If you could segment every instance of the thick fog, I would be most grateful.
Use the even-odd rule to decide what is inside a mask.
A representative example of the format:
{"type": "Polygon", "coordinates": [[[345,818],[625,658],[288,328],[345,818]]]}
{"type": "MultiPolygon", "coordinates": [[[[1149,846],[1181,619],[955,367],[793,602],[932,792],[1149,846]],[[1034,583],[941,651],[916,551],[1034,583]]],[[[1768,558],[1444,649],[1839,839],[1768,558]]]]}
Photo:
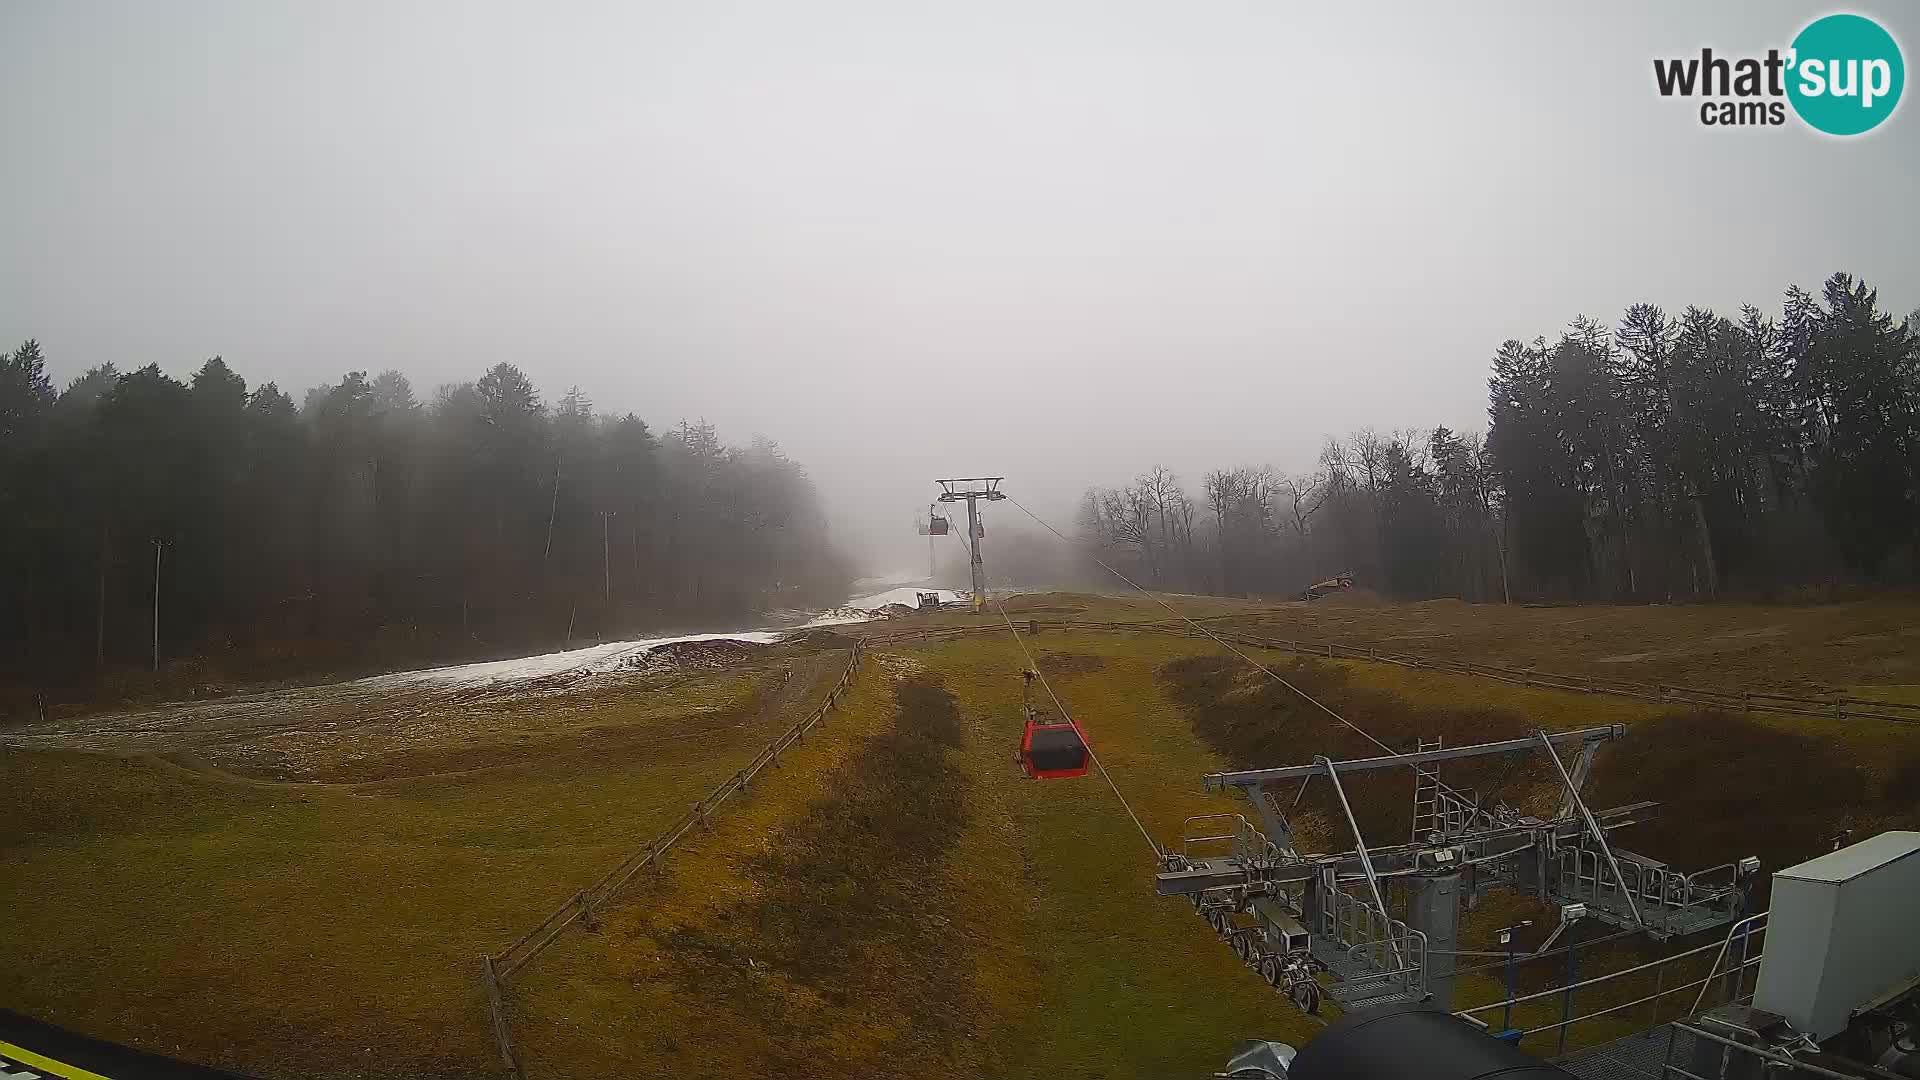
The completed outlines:
{"type": "MultiPolygon", "coordinates": [[[[1782,289],[1846,269],[1876,284],[1897,313],[1920,303],[1920,120],[1910,102],[1878,133],[1844,142],[1798,126],[1715,130],[1653,88],[1653,57],[1780,47],[1824,5],[1491,5],[702,3],[662,5],[12,3],[0,15],[0,344],[38,337],[58,384],[103,361],[185,375],[211,354],[294,393],[352,370],[403,369],[423,391],[512,361],[553,401],[576,383],[606,412],[635,412],[656,429],[704,417],[735,443],[764,433],[807,467],[829,505],[836,537],[876,574],[925,561],[912,525],[943,476],[996,474],[1029,506],[1069,528],[1077,492],[1166,464],[1196,485],[1203,470],[1256,462],[1305,469],[1326,433],[1419,426],[1484,427],[1488,359],[1504,339],[1553,335],[1578,313],[1611,323],[1630,302],[1777,309],[1782,289]]],[[[1867,5],[1909,48],[1920,38],[1912,8],[1867,5]]]]}

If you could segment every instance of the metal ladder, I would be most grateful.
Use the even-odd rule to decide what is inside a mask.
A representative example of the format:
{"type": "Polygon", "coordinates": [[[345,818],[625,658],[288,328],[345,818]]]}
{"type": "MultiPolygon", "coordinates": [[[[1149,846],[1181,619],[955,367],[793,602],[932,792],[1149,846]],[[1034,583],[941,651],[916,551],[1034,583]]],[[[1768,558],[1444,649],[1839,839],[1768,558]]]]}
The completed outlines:
{"type": "MultiPolygon", "coordinates": [[[[1432,832],[1445,832],[1445,824],[1440,804],[1441,791],[1436,765],[1416,765],[1414,769],[1416,776],[1410,841],[1416,844],[1423,843],[1432,832]]],[[[1421,739],[1416,742],[1416,753],[1442,749],[1444,738],[1437,737],[1431,740],[1421,739]]]]}

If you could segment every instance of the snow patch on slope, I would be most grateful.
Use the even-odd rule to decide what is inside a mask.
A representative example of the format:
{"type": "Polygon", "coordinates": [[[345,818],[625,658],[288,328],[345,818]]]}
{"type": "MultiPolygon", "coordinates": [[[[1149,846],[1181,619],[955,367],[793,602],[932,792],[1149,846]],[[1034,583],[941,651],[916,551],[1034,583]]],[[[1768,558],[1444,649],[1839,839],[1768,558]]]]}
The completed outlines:
{"type": "Polygon", "coordinates": [[[394,673],[359,680],[356,685],[372,689],[427,684],[447,686],[481,686],[557,676],[604,674],[632,668],[645,654],[664,645],[685,642],[728,640],[762,644],[772,643],[784,635],[783,631],[756,630],[731,633],[685,635],[611,643],[526,657],[394,673]]]}
{"type": "Polygon", "coordinates": [[[846,607],[864,611],[875,611],[893,604],[900,604],[910,607],[917,607],[919,594],[925,592],[937,593],[942,603],[966,603],[966,595],[951,590],[904,587],[894,589],[849,601],[846,607]]]}
{"type": "Polygon", "coordinates": [[[621,641],[525,657],[393,673],[359,680],[352,685],[373,690],[407,686],[478,687],[562,676],[579,676],[612,673],[640,668],[646,654],[667,644],[727,640],[768,645],[797,630],[867,621],[872,613],[893,604],[918,605],[918,592],[937,592],[943,603],[964,603],[964,595],[950,590],[924,590],[906,586],[866,596],[786,629],[754,629],[723,633],[707,633],[621,641]]]}

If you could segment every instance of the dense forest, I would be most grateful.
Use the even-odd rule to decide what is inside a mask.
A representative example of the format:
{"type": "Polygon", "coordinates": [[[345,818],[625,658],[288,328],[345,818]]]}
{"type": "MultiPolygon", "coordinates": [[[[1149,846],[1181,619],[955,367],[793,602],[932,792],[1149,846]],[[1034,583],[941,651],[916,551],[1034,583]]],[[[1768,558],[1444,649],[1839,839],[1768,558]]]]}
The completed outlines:
{"type": "Polygon", "coordinates": [[[1267,466],[1208,471],[1196,499],[1170,471],[1158,468],[1122,488],[1088,490],[1080,512],[1080,541],[1090,553],[1164,587],[1229,594],[1288,595],[1329,574],[1353,571],[1359,583],[1404,598],[1451,596],[1478,601],[1662,601],[1823,594],[1834,584],[1912,583],[1920,574],[1920,311],[1897,321],[1867,284],[1837,273],[1817,297],[1792,287],[1777,318],[1748,305],[1734,319],[1692,306],[1675,317],[1650,303],[1631,306],[1613,328],[1578,317],[1555,340],[1507,341],[1493,354],[1486,435],[1447,430],[1365,431],[1327,441],[1314,470],[1295,475],[1267,466]]]}
{"type": "Polygon", "coordinates": [[[475,381],[444,386],[423,403],[403,374],[354,372],[295,401],[271,382],[252,388],[218,356],[181,382],[152,365],[124,373],[105,363],[55,392],[37,342],[0,355],[0,522],[0,682],[38,691],[84,687],[112,674],[135,690],[172,666],[172,683],[371,667],[591,642],[598,637],[841,600],[848,579],[805,473],[770,441],[726,447],[710,425],[685,423],[659,437],[634,415],[601,415],[577,387],[549,407],[522,371],[503,362],[475,381]]]}

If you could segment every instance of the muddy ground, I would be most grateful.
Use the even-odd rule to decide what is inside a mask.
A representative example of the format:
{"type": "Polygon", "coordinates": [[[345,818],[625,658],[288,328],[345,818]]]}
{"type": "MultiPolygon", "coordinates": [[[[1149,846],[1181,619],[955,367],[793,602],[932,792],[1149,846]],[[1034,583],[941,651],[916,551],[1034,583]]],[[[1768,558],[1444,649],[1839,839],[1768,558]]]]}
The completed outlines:
{"type": "Polygon", "coordinates": [[[40,722],[0,732],[0,747],[160,755],[191,768],[262,781],[293,782],[356,782],[438,774],[512,764],[549,753],[589,751],[597,744],[694,738],[717,729],[742,726],[783,710],[837,669],[834,654],[803,644],[780,646],[730,640],[680,643],[655,650],[642,662],[607,671],[577,671],[526,678],[432,677],[461,669],[444,669],[40,722]]]}

